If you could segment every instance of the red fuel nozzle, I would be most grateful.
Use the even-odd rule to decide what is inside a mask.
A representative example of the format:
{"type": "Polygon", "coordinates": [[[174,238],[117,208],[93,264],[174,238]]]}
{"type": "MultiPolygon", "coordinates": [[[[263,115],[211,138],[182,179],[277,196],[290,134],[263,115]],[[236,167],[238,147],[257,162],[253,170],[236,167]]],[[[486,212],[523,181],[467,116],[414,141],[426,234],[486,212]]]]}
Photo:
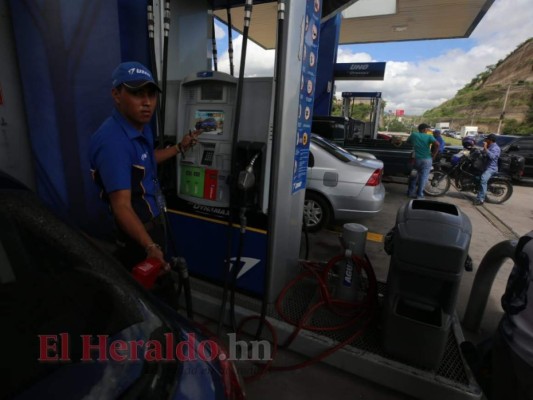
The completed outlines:
{"type": "Polygon", "coordinates": [[[148,258],[138,264],[133,268],[132,272],[134,279],[138,281],[144,288],[148,289],[152,289],[161,269],[164,264],[159,259],[155,258],[148,258]]]}

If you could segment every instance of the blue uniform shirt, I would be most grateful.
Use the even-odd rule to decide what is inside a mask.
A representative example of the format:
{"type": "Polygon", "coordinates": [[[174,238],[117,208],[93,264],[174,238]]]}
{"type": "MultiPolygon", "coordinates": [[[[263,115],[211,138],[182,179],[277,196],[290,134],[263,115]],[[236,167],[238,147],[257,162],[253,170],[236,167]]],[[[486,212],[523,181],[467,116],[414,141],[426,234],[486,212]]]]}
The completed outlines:
{"type": "Polygon", "coordinates": [[[131,196],[132,206],[142,222],[146,222],[159,214],[156,197],[159,190],[153,144],[153,134],[149,125],[145,125],[142,133],[136,130],[115,108],[111,116],[107,118],[91,138],[90,149],[90,161],[93,177],[102,190],[101,194],[104,200],[108,201],[108,194],[118,190],[131,190],[131,196]]]}
{"type": "Polygon", "coordinates": [[[439,135],[434,135],[434,137],[439,144],[439,153],[443,153],[446,145],[444,139],[439,135]]]}

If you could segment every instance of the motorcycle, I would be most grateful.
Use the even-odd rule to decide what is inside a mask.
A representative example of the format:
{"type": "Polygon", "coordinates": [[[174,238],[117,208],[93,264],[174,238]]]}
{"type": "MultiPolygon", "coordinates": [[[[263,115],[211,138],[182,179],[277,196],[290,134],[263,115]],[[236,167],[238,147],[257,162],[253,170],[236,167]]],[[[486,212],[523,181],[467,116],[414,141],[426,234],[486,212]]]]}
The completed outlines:
{"type": "MultiPolygon", "coordinates": [[[[479,150],[474,150],[456,156],[455,161],[450,164],[435,164],[424,189],[425,195],[437,197],[446,194],[450,188],[452,181],[458,190],[471,192],[477,194],[480,188],[480,176],[483,171],[482,164],[483,164],[482,155],[479,150]]],[[[513,192],[513,187],[511,181],[511,176],[503,172],[497,172],[488,181],[485,201],[488,203],[499,204],[503,203],[509,199],[513,192]]]]}

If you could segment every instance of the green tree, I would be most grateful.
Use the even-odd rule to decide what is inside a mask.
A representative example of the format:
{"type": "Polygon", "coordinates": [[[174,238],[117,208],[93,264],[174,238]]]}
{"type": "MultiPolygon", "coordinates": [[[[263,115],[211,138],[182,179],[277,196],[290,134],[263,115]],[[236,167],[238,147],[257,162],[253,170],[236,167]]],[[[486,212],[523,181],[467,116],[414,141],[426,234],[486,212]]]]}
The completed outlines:
{"type": "Polygon", "coordinates": [[[505,121],[504,119],[503,129],[503,133],[506,134],[516,134],[518,133],[520,128],[520,124],[514,119],[506,119],[505,121]]]}
{"type": "Polygon", "coordinates": [[[331,115],[334,116],[341,116],[342,114],[342,101],[339,101],[335,96],[332,103],[331,115]]]}
{"type": "Polygon", "coordinates": [[[372,106],[369,104],[362,103],[358,103],[356,104],[352,104],[350,111],[350,117],[361,120],[369,120],[372,109],[372,106]]]}
{"type": "Polygon", "coordinates": [[[388,125],[388,130],[392,132],[407,132],[409,131],[409,127],[408,127],[401,121],[397,119],[393,119],[388,125]]]}

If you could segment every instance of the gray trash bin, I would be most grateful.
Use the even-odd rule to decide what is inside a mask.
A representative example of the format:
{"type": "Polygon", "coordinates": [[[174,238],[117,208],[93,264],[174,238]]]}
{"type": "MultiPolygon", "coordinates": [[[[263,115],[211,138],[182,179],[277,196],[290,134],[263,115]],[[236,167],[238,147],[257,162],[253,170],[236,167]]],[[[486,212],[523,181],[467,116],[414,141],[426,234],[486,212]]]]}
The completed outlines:
{"type": "Polygon", "coordinates": [[[437,369],[444,353],[456,304],[460,281],[468,253],[472,229],[469,218],[457,207],[448,203],[433,201],[413,200],[398,209],[395,227],[392,232],[391,243],[391,258],[387,281],[387,288],[382,311],[382,338],[384,350],[390,355],[406,363],[428,369],[437,369]]]}

